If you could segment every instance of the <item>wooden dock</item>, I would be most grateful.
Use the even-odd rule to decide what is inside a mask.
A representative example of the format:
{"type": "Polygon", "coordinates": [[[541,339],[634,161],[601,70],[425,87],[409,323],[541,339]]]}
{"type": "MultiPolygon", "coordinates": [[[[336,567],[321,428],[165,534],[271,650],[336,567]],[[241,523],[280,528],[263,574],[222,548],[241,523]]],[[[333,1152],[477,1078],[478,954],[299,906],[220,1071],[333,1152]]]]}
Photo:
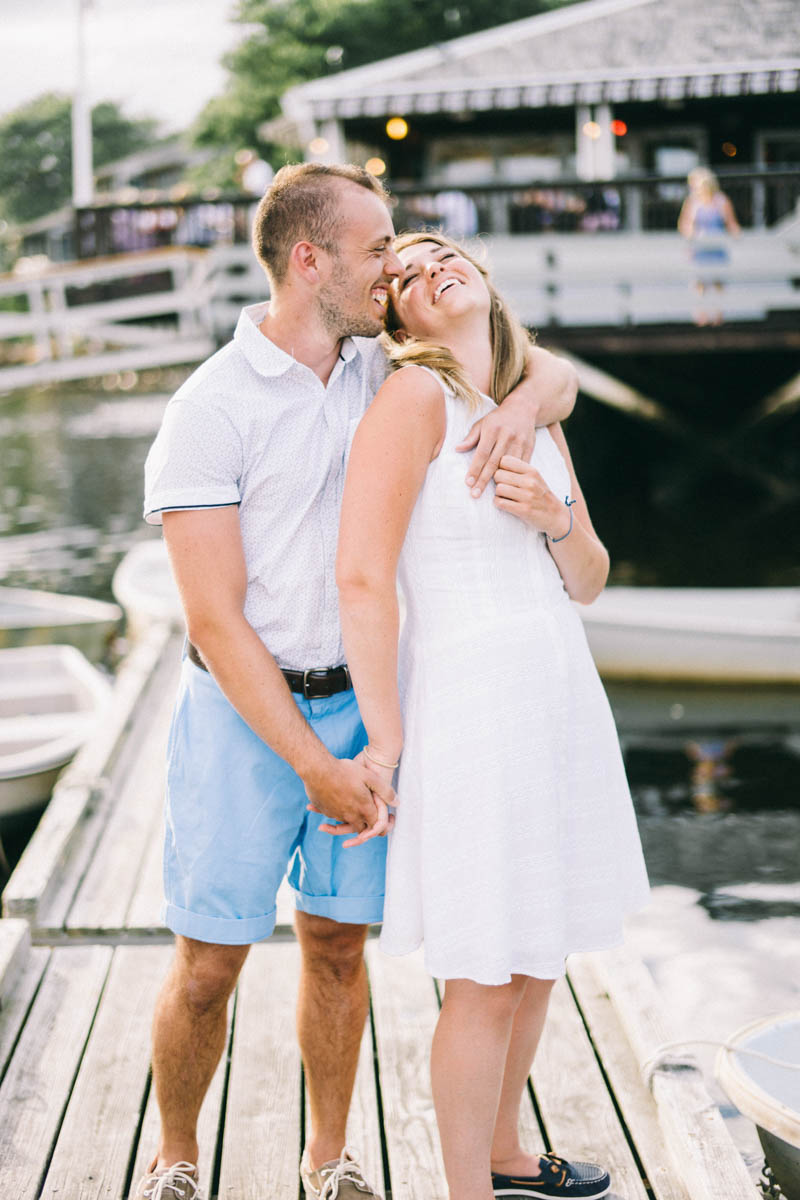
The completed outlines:
{"type": "MultiPolygon", "coordinates": [[[[159,627],[137,646],[120,672],[102,732],[87,745],[60,782],[42,822],[4,892],[0,939],[0,1196],[4,1200],[123,1200],[153,1154],[158,1122],[147,1066],[153,1002],[171,957],[170,936],[160,925],[163,758],[180,652],[180,636],[159,627]]],[[[608,1163],[617,1200],[753,1200],[757,1193],[692,1060],[674,1060],[645,1083],[640,1068],[669,1034],[652,979],[643,964],[624,951],[571,958],[568,978],[558,983],[522,1117],[528,1146],[608,1163]]],[[[228,1044],[201,1115],[201,1175],[209,1196],[227,1200],[298,1200],[298,1166],[305,1130],[303,1082],[294,1029],[294,1006],[299,963],[288,896],[281,896],[276,936],[252,949],[230,1007],[228,1044]]],[[[361,1151],[368,1177],[395,1200],[447,1200],[427,1071],[428,1049],[438,1010],[438,991],[418,956],[389,959],[370,940],[367,953],[372,1013],[364,1038],[347,1140],[361,1151]]]]}

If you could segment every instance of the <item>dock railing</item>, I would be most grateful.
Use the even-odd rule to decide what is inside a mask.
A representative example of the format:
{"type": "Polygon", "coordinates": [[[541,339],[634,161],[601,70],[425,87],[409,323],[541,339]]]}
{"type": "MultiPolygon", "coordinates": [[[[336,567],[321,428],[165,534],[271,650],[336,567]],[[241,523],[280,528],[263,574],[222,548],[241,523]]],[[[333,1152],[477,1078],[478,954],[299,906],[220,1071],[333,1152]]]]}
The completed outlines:
{"type": "MultiPolygon", "coordinates": [[[[268,298],[268,283],[248,244],[220,244],[209,248],[169,247],[63,264],[32,261],[27,270],[0,277],[0,392],[34,384],[94,377],[112,372],[199,362],[230,337],[242,306],[268,298]]],[[[526,326],[543,332],[594,327],[625,329],[671,325],[691,326],[700,305],[692,288],[693,272],[688,245],[676,232],[630,233],[621,230],[602,234],[536,233],[494,234],[480,237],[499,289],[526,326]]],[[[720,310],[726,321],[791,327],[800,309],[800,236],[790,224],[786,232],[745,230],[730,246],[730,263],[719,272],[725,291],[706,300],[707,307],[720,310]]]]}

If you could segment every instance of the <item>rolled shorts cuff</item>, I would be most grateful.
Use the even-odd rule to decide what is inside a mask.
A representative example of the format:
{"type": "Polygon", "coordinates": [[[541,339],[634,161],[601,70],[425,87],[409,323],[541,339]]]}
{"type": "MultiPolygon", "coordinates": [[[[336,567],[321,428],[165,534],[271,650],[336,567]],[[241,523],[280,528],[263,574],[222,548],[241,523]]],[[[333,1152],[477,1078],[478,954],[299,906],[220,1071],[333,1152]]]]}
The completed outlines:
{"type": "Polygon", "coordinates": [[[293,887],[296,909],[309,914],[328,918],[339,923],[368,924],[380,923],[383,918],[384,897],[375,895],[364,897],[345,897],[333,895],[325,896],[306,894],[293,887]]]}
{"type": "Polygon", "coordinates": [[[162,911],[162,918],[165,924],[173,933],[202,942],[225,945],[247,945],[268,938],[275,928],[277,912],[275,908],[264,915],[244,918],[224,918],[198,914],[167,902],[162,911]]]}

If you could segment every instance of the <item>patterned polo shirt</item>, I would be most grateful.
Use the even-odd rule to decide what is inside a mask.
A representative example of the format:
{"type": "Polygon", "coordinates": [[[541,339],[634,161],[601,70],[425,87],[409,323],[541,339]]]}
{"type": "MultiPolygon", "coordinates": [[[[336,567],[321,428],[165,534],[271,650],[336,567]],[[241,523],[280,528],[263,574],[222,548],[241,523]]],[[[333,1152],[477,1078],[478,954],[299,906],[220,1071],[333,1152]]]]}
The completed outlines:
{"type": "Polygon", "coordinates": [[[339,515],[348,453],[358,421],[386,376],[385,356],[376,339],[346,338],[327,386],[308,368],[274,345],[258,328],[268,306],[261,304],[243,309],[232,341],[200,366],[171,399],[145,465],[145,519],[158,525],[165,510],[238,505],[247,576],[244,614],[281,667],[291,669],[324,668],[344,662],[335,578],[339,515]]]}

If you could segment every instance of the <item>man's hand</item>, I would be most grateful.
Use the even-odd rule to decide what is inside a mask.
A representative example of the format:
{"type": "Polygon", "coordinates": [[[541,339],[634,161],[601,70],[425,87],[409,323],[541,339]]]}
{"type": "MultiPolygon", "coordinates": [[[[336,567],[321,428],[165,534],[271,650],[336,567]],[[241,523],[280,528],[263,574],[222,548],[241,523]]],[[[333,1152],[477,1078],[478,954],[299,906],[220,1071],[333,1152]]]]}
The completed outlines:
{"type": "Polygon", "coordinates": [[[374,837],[385,836],[394,823],[394,814],[389,812],[389,805],[396,806],[397,798],[391,785],[395,769],[381,767],[370,760],[362,752],[355,761],[362,766],[378,812],[378,819],[369,827],[359,832],[357,827],[351,823],[343,823],[336,825],[326,823],[320,826],[320,830],[335,836],[354,835],[342,844],[347,848],[360,845],[374,837]]]}
{"type": "Polygon", "coordinates": [[[466,438],[455,448],[459,451],[475,450],[467,472],[466,482],[473,497],[479,497],[497,470],[503,455],[511,455],[524,460],[530,459],[535,443],[535,411],[526,396],[510,393],[500,406],[476,422],[471,428],[466,438]]]}
{"type": "Polygon", "coordinates": [[[385,835],[390,825],[388,807],[397,803],[391,783],[372,771],[361,754],[355,759],[334,759],[335,766],[319,781],[304,781],[309,799],[308,810],[326,815],[338,824],[321,824],[321,830],[338,835],[357,834],[356,838],[344,845],[359,844],[370,837],[385,835]]]}

